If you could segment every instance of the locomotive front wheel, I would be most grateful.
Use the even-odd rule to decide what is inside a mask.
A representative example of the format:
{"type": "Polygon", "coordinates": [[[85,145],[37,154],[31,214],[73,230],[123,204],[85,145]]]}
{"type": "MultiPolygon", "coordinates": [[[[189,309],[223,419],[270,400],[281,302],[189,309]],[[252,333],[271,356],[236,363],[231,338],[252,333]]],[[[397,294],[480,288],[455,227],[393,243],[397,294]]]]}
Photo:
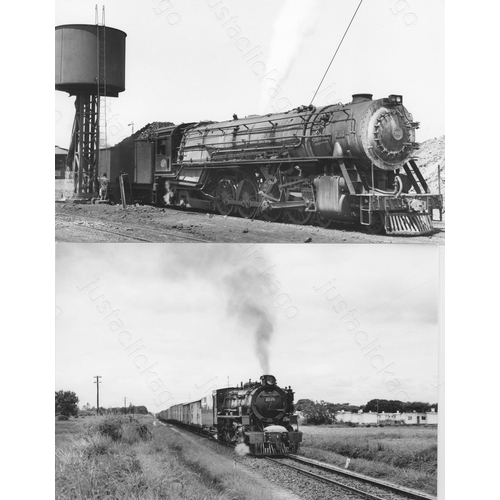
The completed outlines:
{"type": "Polygon", "coordinates": [[[231,215],[234,211],[235,205],[229,203],[230,201],[234,201],[236,197],[236,190],[234,184],[231,180],[227,179],[222,179],[219,183],[216,189],[215,196],[215,205],[218,211],[222,215],[231,215]]]}
{"type": "Polygon", "coordinates": [[[385,226],[382,214],[378,212],[374,212],[372,215],[372,222],[369,226],[365,226],[367,231],[371,234],[381,234],[385,233],[385,226]]]}
{"type": "Polygon", "coordinates": [[[239,213],[241,217],[248,218],[252,218],[255,216],[258,207],[252,206],[249,204],[252,202],[258,202],[259,200],[258,189],[255,181],[249,178],[245,178],[240,182],[238,186],[239,194],[238,200],[240,203],[237,207],[239,213]]]}
{"type": "Polygon", "coordinates": [[[317,212],[316,213],[316,221],[320,227],[325,228],[330,228],[333,222],[331,219],[326,218],[321,215],[319,211],[317,212]]]}

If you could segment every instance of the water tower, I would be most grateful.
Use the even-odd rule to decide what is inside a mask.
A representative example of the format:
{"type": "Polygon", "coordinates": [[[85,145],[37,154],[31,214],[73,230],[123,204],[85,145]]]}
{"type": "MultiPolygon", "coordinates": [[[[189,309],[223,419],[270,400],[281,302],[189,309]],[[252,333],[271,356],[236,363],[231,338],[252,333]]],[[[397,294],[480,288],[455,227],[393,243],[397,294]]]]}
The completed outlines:
{"type": "Polygon", "coordinates": [[[103,22],[99,25],[96,11],[96,25],[73,24],[63,25],[55,27],[55,88],[75,96],[75,115],[67,163],[71,169],[75,183],[74,192],[79,198],[89,198],[98,191],[98,181],[99,151],[101,146],[106,147],[106,97],[118,97],[119,93],[125,90],[125,41],[126,35],[123,31],[105,26],[103,9],[103,22]]]}

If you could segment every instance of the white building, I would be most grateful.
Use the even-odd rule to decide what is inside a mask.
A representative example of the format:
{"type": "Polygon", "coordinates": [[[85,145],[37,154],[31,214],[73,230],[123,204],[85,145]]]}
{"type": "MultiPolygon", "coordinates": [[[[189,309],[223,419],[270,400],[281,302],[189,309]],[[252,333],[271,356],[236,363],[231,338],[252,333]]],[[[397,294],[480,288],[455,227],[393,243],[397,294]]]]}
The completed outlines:
{"type": "Polygon", "coordinates": [[[409,425],[436,424],[438,423],[438,415],[434,408],[429,412],[405,412],[387,413],[383,412],[379,413],[369,412],[364,413],[360,410],[359,412],[341,411],[336,413],[335,415],[337,422],[341,422],[359,424],[374,424],[391,421],[394,422],[402,422],[409,425]]]}
{"type": "Polygon", "coordinates": [[[438,423],[438,413],[434,410],[436,409],[431,409],[431,411],[426,413],[426,423],[429,424],[433,424],[437,425],[438,423]]]}
{"type": "Polygon", "coordinates": [[[343,411],[343,410],[335,415],[337,422],[349,422],[357,424],[377,424],[378,420],[377,413],[367,412],[365,413],[361,411],[357,412],[343,411]]]}
{"type": "Polygon", "coordinates": [[[411,425],[422,424],[426,424],[427,422],[426,413],[413,411],[414,412],[405,412],[401,413],[401,418],[405,424],[411,425]]]}

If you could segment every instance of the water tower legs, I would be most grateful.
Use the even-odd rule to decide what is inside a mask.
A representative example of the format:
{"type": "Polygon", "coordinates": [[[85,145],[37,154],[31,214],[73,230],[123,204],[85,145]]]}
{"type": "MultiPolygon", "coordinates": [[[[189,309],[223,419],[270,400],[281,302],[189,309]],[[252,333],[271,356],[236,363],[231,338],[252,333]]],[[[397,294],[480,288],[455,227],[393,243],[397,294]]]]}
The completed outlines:
{"type": "Polygon", "coordinates": [[[81,93],[76,95],[75,108],[75,115],[70,146],[68,153],[68,161],[71,166],[72,174],[74,181],[74,193],[73,198],[88,199],[98,195],[98,164],[99,160],[98,156],[99,128],[99,105],[97,96],[86,93],[81,93]]]}

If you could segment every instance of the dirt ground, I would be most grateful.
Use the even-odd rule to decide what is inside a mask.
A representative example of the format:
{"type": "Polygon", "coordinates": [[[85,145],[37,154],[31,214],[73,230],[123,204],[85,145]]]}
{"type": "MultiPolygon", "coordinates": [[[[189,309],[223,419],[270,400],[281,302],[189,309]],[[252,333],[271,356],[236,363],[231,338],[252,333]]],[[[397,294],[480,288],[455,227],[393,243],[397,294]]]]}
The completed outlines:
{"type": "Polygon", "coordinates": [[[57,202],[55,209],[55,240],[61,242],[206,242],[231,243],[406,243],[422,243],[445,244],[445,222],[434,221],[434,233],[424,236],[404,236],[372,235],[356,229],[352,226],[339,224],[332,229],[326,229],[313,225],[300,226],[281,222],[272,223],[260,220],[250,220],[241,218],[194,211],[169,209],[149,206],[130,206],[125,209],[120,205],[108,205],[74,204],[70,202],[57,202]]]}

